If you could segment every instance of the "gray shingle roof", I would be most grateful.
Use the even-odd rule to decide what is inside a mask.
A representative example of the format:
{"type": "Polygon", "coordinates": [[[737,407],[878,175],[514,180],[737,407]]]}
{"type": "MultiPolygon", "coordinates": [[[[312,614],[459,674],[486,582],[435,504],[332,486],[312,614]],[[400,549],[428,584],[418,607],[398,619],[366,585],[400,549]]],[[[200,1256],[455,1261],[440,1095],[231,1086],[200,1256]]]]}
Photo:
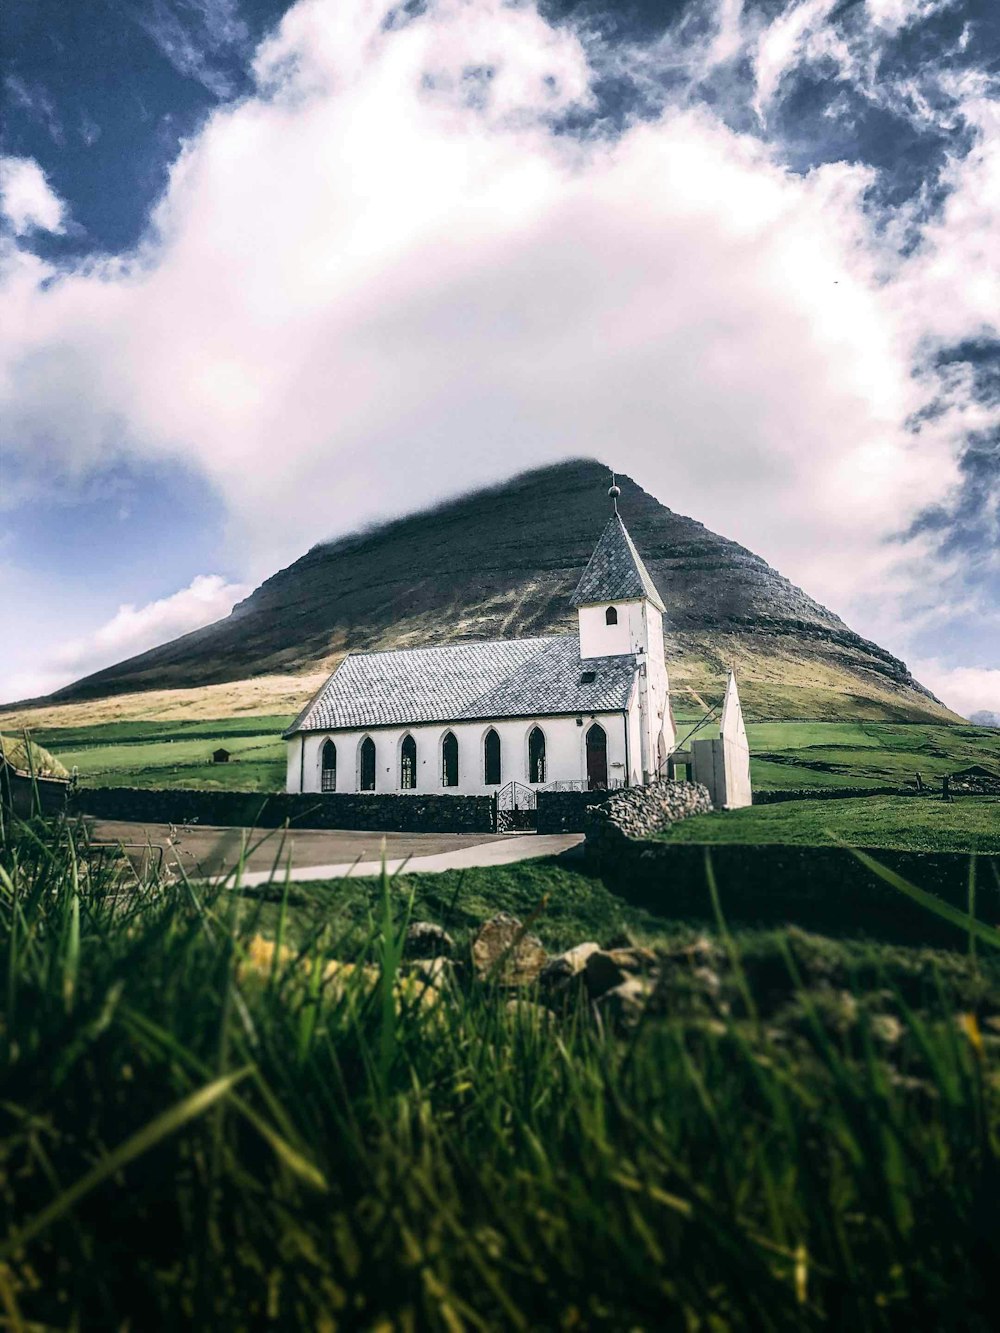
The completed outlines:
{"type": "Polygon", "coordinates": [[[607,524],[571,599],[574,606],[647,597],[662,613],[665,609],[656,587],[619,515],[615,513],[607,524]]]}
{"type": "Polygon", "coordinates": [[[580,660],[577,635],[480,642],[348,656],[284,735],[297,732],[440,721],[488,720],[492,718],[587,713],[625,709],[637,668],[631,655],[580,660]],[[584,673],[593,673],[593,681],[582,681],[584,673]]]}

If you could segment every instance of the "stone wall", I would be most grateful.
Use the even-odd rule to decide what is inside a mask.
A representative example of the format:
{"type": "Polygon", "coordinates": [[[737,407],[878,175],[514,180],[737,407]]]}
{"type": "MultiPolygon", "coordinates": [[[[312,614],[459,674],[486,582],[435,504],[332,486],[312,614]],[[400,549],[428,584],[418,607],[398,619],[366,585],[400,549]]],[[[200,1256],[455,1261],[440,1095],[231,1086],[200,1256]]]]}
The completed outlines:
{"type": "Polygon", "coordinates": [[[803,800],[823,800],[878,796],[903,796],[920,794],[915,785],[903,788],[892,786],[850,786],[830,788],[814,788],[780,789],[753,792],[753,804],[758,805],[803,800]]]}
{"type": "MultiPolygon", "coordinates": [[[[710,859],[726,920],[746,926],[794,925],[828,934],[865,932],[880,939],[966,948],[967,934],[914,902],[861,863],[850,849],[833,846],[690,844],[624,839],[613,854],[602,859],[599,868],[609,888],[630,902],[664,916],[712,921],[714,916],[705,867],[710,859]]],[[[870,857],[884,867],[964,912],[968,903],[969,856],[964,853],[934,853],[867,848],[870,857]]],[[[977,873],[977,917],[988,922],[1000,920],[1000,857],[982,856],[977,873]]]]}
{"type": "Polygon", "coordinates": [[[104,819],[178,824],[272,828],[288,824],[300,828],[359,829],[370,831],[489,833],[494,829],[493,798],[486,796],[451,796],[419,795],[256,793],[218,790],[111,788],[77,788],[72,797],[72,811],[104,819]]]}
{"type": "Polygon", "coordinates": [[[540,790],[537,795],[537,832],[549,834],[586,831],[587,823],[587,813],[590,808],[607,802],[614,793],[610,791],[550,791],[540,790]]]}
{"type": "Polygon", "coordinates": [[[665,781],[612,793],[605,802],[589,809],[586,816],[587,852],[598,857],[617,857],[623,847],[632,841],[648,838],[681,819],[712,811],[711,799],[706,787],[690,782],[665,781]]]}

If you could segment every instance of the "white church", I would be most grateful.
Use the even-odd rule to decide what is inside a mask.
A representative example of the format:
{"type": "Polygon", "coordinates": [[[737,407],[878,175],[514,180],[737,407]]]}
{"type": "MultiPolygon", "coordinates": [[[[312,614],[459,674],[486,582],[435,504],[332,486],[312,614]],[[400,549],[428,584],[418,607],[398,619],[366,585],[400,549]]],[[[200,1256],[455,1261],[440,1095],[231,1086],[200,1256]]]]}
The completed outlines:
{"type": "Polygon", "coordinates": [[[663,602],[617,510],[618,487],[611,486],[614,509],[571,600],[578,613],[577,633],[348,655],[283,736],[288,742],[287,787],[288,792],[493,795],[512,782],[536,789],[604,789],[645,784],[667,776],[668,760],[687,762],[695,779],[706,782],[718,807],[750,803],[749,756],[734,678],[730,677],[722,719],[723,740],[698,741],[681,756],[670,704],[663,636],[663,602]]]}

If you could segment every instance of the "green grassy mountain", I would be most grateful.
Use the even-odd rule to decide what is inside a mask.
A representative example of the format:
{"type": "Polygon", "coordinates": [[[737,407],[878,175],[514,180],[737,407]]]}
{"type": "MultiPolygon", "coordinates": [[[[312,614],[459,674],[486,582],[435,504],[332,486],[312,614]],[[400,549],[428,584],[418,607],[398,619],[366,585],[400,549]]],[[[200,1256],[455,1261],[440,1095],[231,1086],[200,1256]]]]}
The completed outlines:
{"type": "MultiPolygon", "coordinates": [[[[515,637],[572,629],[576,622],[568,600],[607,517],[607,468],[594,460],[577,460],[536,470],[438,507],[316,547],[263,583],[225,619],[79,681],[53,695],[53,701],[85,700],[140,691],[176,689],[331,668],[347,650],[392,648],[436,641],[515,637]]],[[[757,718],[952,720],[953,715],[913,678],[903,663],[850,628],[752,552],[665,507],[628,477],[620,477],[622,515],[666,602],[667,654],[678,707],[718,695],[728,663],[737,664],[745,706],[757,718]]]]}

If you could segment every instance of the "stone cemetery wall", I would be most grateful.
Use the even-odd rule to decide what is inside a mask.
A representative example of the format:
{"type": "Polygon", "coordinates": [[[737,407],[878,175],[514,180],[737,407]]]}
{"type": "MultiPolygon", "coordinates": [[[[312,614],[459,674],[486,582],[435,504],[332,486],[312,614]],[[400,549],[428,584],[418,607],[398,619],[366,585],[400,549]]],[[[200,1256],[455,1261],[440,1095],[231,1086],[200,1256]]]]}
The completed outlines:
{"type": "Polygon", "coordinates": [[[272,828],[288,824],[300,828],[414,832],[456,832],[489,833],[494,827],[493,800],[490,796],[382,795],[366,793],[322,794],[276,793],[270,794],[215,790],[122,788],[79,788],[71,798],[74,812],[111,820],[272,828]]]}
{"type": "Polygon", "coordinates": [[[592,807],[587,813],[587,852],[601,859],[607,856],[614,859],[630,841],[649,838],[677,821],[694,815],[711,812],[713,807],[706,787],[690,782],[665,781],[612,793],[603,804],[592,807]]]}

